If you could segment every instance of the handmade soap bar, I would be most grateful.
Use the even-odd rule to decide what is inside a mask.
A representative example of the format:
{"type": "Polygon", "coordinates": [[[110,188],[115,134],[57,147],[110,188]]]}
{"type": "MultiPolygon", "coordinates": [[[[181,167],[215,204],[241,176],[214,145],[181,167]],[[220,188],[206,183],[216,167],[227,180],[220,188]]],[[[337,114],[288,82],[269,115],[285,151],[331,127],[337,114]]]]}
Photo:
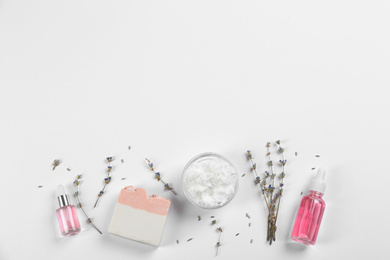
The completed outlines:
{"type": "Polygon", "coordinates": [[[148,196],[145,190],[141,188],[135,188],[132,186],[128,186],[121,190],[119,197],[109,228],[109,233],[144,243],[156,246],[159,246],[162,236],[164,227],[170,204],[170,201],[162,197],[155,195],[148,196]]]}

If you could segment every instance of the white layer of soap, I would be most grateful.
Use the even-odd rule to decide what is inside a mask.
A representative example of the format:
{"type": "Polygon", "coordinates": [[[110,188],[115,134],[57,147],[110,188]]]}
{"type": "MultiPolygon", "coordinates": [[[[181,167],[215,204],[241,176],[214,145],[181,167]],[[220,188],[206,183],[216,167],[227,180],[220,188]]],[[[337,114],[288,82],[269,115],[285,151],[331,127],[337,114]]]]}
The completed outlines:
{"type": "Polygon", "coordinates": [[[109,233],[155,246],[159,246],[162,236],[167,216],[151,213],[147,211],[130,207],[130,206],[117,203],[115,210],[109,229],[109,233]]]}
{"type": "Polygon", "coordinates": [[[195,161],[188,167],[183,177],[183,181],[189,197],[197,204],[205,208],[214,208],[225,204],[234,196],[236,187],[236,169],[228,162],[222,158],[214,157],[209,157],[195,161]]]}

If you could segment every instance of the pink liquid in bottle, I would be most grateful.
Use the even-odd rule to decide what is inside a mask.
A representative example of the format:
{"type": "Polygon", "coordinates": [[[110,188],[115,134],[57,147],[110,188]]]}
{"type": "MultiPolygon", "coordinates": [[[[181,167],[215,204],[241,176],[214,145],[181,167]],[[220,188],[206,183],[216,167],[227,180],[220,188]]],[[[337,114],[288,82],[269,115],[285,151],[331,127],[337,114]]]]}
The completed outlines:
{"type": "Polygon", "coordinates": [[[324,193],[325,189],[325,184],[324,180],[325,176],[325,171],[319,168],[316,178],[312,182],[309,194],[303,197],[300,204],[291,235],[291,238],[296,241],[302,243],[309,245],[315,245],[317,237],[322,219],[325,208],[325,203],[322,197],[324,193]]]}
{"type": "Polygon", "coordinates": [[[56,210],[56,212],[61,232],[63,236],[70,236],[78,234],[81,230],[75,205],[69,205],[60,208],[56,210]]]}
{"type": "Polygon", "coordinates": [[[323,194],[312,190],[310,190],[308,195],[305,196],[301,201],[292,232],[291,237],[293,240],[309,245],[315,245],[322,218],[325,208],[325,203],[322,198],[323,194]]]}
{"type": "Polygon", "coordinates": [[[74,205],[70,205],[70,201],[69,196],[65,192],[65,188],[60,184],[57,188],[57,197],[59,204],[60,208],[57,209],[56,212],[57,217],[62,235],[65,236],[70,236],[78,234],[81,230],[76,208],[74,205]]]}

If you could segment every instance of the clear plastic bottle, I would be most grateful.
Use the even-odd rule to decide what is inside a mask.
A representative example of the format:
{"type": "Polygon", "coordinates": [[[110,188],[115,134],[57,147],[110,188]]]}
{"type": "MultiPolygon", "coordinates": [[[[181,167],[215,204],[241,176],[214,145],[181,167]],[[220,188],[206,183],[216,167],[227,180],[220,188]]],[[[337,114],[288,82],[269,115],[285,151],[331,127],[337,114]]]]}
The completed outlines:
{"type": "Polygon", "coordinates": [[[325,171],[320,168],[317,173],[317,175],[314,180],[312,180],[308,195],[304,196],[301,201],[298,212],[296,217],[291,236],[292,239],[298,242],[309,245],[315,245],[320,226],[325,208],[325,203],[322,197],[325,191],[325,171]]]}
{"type": "Polygon", "coordinates": [[[60,207],[56,211],[57,216],[61,232],[63,236],[70,236],[78,234],[81,230],[79,221],[76,208],[74,205],[70,205],[69,195],[65,194],[65,190],[63,186],[58,184],[57,191],[58,196],[57,196],[60,207]]]}

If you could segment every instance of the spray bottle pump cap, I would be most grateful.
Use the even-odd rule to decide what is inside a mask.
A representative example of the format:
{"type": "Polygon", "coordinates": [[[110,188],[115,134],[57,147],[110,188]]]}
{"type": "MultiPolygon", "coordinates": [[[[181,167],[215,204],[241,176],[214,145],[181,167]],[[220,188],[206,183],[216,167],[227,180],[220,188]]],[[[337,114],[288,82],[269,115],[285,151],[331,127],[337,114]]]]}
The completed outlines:
{"type": "Polygon", "coordinates": [[[319,168],[317,172],[316,177],[311,181],[310,190],[316,191],[321,193],[324,194],[326,186],[325,182],[325,178],[326,172],[324,169],[320,168],[319,168]]]}

